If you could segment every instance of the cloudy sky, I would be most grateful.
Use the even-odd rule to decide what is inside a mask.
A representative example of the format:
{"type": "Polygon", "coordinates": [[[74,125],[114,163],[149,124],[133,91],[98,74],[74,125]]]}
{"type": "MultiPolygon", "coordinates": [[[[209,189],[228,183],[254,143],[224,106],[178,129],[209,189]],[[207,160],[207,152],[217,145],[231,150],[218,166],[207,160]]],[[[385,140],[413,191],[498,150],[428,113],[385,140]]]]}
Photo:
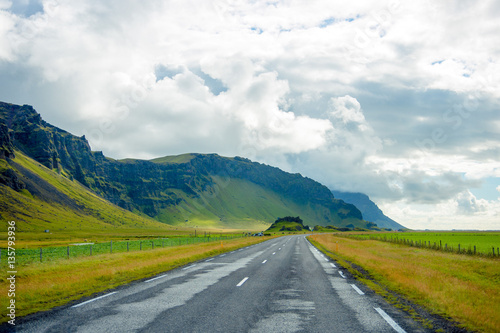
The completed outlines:
{"type": "Polygon", "coordinates": [[[85,135],[93,148],[113,158],[133,157],[146,159],[189,152],[216,153],[226,156],[242,156],[311,177],[336,190],[365,192],[392,218],[408,227],[422,229],[500,229],[500,13],[500,3],[496,1],[444,1],[223,0],[140,1],[136,0],[0,0],[0,101],[33,105],[45,120],[76,135],[85,135]]]}

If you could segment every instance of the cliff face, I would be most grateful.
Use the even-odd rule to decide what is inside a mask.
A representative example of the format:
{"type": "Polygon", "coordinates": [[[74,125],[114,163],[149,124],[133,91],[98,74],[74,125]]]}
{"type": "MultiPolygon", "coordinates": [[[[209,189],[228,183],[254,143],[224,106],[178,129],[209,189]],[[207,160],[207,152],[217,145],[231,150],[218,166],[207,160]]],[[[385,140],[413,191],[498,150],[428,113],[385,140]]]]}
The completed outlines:
{"type": "Polygon", "coordinates": [[[0,102],[0,115],[4,123],[9,129],[11,144],[16,148],[45,166],[50,169],[66,170],[70,175],[74,177],[82,184],[87,185],[83,169],[94,169],[96,163],[87,140],[83,137],[79,138],[65,131],[51,125],[42,120],[41,116],[30,106],[26,105],[21,106],[0,102]]]}
{"type": "Polygon", "coordinates": [[[7,125],[5,123],[1,122],[0,123],[0,158],[4,159],[8,158],[12,158],[15,156],[14,153],[14,149],[10,137],[7,125]]]}
{"type": "MultiPolygon", "coordinates": [[[[17,149],[45,166],[81,183],[102,197],[123,208],[157,218],[168,210],[173,211],[192,205],[192,200],[199,200],[203,193],[214,192],[217,185],[214,177],[221,179],[236,179],[250,182],[265,190],[268,195],[277,195],[282,198],[278,211],[283,212],[288,206],[294,206],[294,214],[300,214],[301,209],[315,210],[320,209],[322,213],[314,216],[320,220],[315,222],[324,225],[345,221],[353,222],[362,220],[362,214],[355,206],[336,199],[329,189],[311,179],[303,177],[299,174],[290,174],[273,167],[253,162],[247,159],[238,157],[232,158],[222,157],[216,154],[188,154],[186,158],[168,157],[151,161],[137,160],[125,160],[119,161],[107,158],[100,152],[92,152],[87,140],[83,137],[77,137],[45,122],[31,106],[19,106],[0,102],[0,156],[7,160],[14,157],[14,150],[17,149]]],[[[3,174],[3,183],[18,191],[23,185],[15,180],[15,175],[6,168],[3,174]]],[[[211,214],[221,219],[225,214],[220,202],[211,207],[212,203],[203,203],[211,214]]],[[[248,193],[231,194],[236,207],[246,206],[244,200],[248,200],[248,193]]],[[[276,219],[269,211],[269,217],[276,219]]]]}

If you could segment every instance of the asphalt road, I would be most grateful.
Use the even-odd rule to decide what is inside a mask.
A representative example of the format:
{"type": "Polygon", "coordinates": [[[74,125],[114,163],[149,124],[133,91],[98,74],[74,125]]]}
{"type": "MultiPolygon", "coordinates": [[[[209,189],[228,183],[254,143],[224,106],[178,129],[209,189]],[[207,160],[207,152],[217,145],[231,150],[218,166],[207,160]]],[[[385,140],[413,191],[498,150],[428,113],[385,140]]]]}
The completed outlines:
{"type": "Polygon", "coordinates": [[[196,263],[118,288],[113,291],[29,318],[15,327],[18,332],[233,332],[425,332],[423,328],[361,285],[333,262],[322,255],[302,236],[290,236],[271,240],[196,263]]]}

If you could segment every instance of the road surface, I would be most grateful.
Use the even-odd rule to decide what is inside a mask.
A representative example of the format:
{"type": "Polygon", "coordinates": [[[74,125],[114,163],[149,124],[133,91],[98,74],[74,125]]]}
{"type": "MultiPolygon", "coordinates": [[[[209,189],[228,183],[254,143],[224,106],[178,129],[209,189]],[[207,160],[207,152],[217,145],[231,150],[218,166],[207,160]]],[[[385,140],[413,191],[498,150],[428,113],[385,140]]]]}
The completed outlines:
{"type": "Polygon", "coordinates": [[[303,235],[278,238],[232,252],[194,263],[178,269],[127,285],[89,299],[85,299],[55,310],[29,317],[15,328],[17,332],[197,332],[425,332],[423,328],[368,290],[311,245],[303,235]]]}

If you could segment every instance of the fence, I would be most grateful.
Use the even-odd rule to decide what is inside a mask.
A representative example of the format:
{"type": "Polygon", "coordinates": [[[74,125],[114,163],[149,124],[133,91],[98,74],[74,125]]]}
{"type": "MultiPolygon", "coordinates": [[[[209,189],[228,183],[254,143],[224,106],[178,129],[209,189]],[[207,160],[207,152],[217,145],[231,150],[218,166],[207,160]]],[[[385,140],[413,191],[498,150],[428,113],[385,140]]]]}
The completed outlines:
{"type": "Polygon", "coordinates": [[[500,257],[500,248],[492,246],[487,252],[478,250],[476,245],[464,245],[459,243],[454,245],[443,243],[441,240],[437,241],[414,240],[401,237],[397,237],[382,235],[353,234],[352,234],[334,234],[337,236],[356,239],[367,240],[375,240],[387,242],[409,246],[413,247],[431,249],[435,250],[460,254],[475,255],[479,255],[493,257],[500,257]]]}
{"type": "MultiPolygon", "coordinates": [[[[56,247],[49,247],[33,249],[15,249],[15,260],[17,265],[29,264],[35,262],[43,262],[87,256],[93,256],[101,254],[118,253],[136,251],[151,250],[156,248],[177,246],[200,243],[222,241],[242,237],[242,235],[229,235],[217,237],[196,237],[162,238],[147,240],[126,241],[94,243],[56,247]]],[[[7,251],[0,249],[0,266],[7,265],[7,251]]]]}

